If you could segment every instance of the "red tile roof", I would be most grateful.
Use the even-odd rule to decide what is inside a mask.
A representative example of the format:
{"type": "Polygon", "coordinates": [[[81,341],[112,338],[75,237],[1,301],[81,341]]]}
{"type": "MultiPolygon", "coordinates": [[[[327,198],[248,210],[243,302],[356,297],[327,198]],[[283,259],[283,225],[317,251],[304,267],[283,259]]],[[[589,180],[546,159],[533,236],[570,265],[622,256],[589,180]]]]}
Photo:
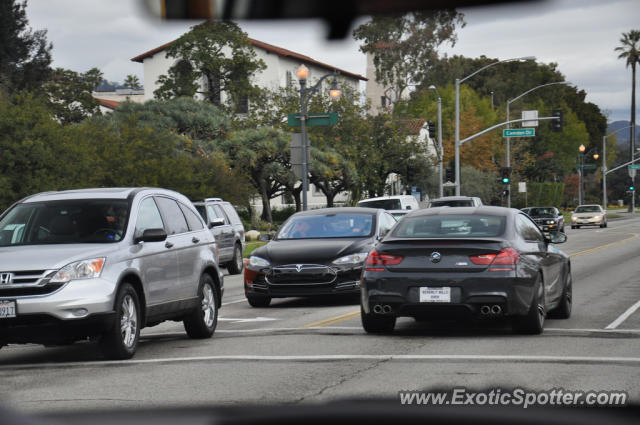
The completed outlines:
{"type": "Polygon", "coordinates": [[[101,106],[114,110],[120,105],[120,102],[116,101],[98,98],[95,98],[99,103],[101,106]]]}
{"type": "MultiPolygon", "coordinates": [[[[336,70],[341,74],[367,82],[367,78],[361,75],[349,72],[316,60],[308,56],[304,55],[276,46],[264,42],[249,38],[249,42],[255,47],[261,48],[269,52],[276,54],[280,56],[287,57],[301,61],[301,62],[317,66],[331,71],[336,70]]],[[[142,63],[145,58],[150,57],[162,51],[175,42],[174,40],[139,55],[131,59],[131,61],[142,63]]]]}

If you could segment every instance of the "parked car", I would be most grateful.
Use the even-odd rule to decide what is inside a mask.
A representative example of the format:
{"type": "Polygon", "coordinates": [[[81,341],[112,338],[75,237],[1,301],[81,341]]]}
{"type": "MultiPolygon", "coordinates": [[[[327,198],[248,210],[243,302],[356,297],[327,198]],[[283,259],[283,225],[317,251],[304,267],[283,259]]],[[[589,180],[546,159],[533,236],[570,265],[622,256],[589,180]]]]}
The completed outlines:
{"type": "Polygon", "coordinates": [[[560,211],[555,207],[529,207],[527,212],[526,212],[543,231],[547,232],[559,230],[559,231],[564,232],[564,217],[560,211]]]}
{"type": "Polygon", "coordinates": [[[449,196],[435,199],[430,201],[428,208],[441,207],[445,206],[452,207],[477,207],[483,205],[482,201],[479,197],[457,196],[449,196]]]}
{"type": "Polygon", "coordinates": [[[223,293],[223,275],[218,268],[214,238],[189,200],[181,194],[169,190],[146,188],[103,188],[41,193],[22,199],[0,215],[0,346],[10,343],[64,344],[87,338],[97,338],[106,358],[123,359],[132,357],[136,350],[141,329],[168,320],[182,321],[188,335],[193,338],[209,338],[214,332],[223,293]]]}
{"type": "Polygon", "coordinates": [[[220,198],[208,198],[201,202],[193,202],[196,208],[211,230],[219,247],[220,265],[227,268],[228,272],[233,275],[242,273],[243,268],[243,256],[245,244],[245,231],[244,226],[239,216],[231,203],[224,201],[220,198]]]}
{"type": "Polygon", "coordinates": [[[517,210],[498,207],[479,207],[474,209],[446,208],[421,210],[404,217],[367,257],[361,281],[361,318],[364,329],[369,333],[392,332],[397,317],[408,316],[423,320],[442,317],[453,318],[510,318],[515,330],[523,333],[537,334],[543,331],[545,317],[552,312],[559,318],[568,318],[571,313],[572,291],[571,265],[569,257],[552,245],[566,241],[565,233],[553,232],[547,238],[528,216],[517,210]]]}
{"type": "Polygon", "coordinates": [[[593,204],[595,205],[581,205],[577,207],[571,215],[571,229],[579,228],[582,226],[598,226],[601,228],[607,227],[607,215],[605,210],[599,205],[593,204]]]}
{"type": "Polygon", "coordinates": [[[273,239],[264,246],[255,250],[249,258],[245,271],[245,293],[250,305],[256,307],[267,307],[273,298],[337,294],[359,294],[359,281],[365,259],[378,241],[396,224],[396,220],[387,212],[381,209],[363,208],[327,208],[296,213],[285,222],[273,239]]]}
{"type": "Polygon", "coordinates": [[[359,201],[357,205],[358,207],[373,208],[379,208],[387,210],[391,213],[406,214],[408,211],[420,209],[419,204],[415,197],[410,195],[392,195],[366,199],[359,201]]]}

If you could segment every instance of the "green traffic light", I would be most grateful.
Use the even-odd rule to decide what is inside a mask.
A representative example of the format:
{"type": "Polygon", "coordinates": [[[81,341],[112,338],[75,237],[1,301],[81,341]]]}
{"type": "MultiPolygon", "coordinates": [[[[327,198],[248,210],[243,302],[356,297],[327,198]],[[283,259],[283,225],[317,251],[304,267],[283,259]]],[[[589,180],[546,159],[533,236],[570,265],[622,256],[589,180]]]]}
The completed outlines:
{"type": "Polygon", "coordinates": [[[505,177],[503,177],[502,180],[502,182],[506,184],[509,183],[509,178],[505,177]]]}
{"type": "Polygon", "coordinates": [[[629,189],[629,191],[634,191],[634,186],[630,186],[629,189]]]}

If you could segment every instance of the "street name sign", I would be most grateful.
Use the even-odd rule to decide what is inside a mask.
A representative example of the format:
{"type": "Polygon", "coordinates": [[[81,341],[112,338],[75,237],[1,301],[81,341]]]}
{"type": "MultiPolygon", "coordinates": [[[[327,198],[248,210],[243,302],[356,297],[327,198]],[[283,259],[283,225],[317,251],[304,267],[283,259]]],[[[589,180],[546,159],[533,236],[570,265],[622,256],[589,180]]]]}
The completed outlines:
{"type": "MultiPolygon", "coordinates": [[[[329,112],[331,113],[313,114],[307,114],[306,125],[309,126],[333,126],[337,125],[338,121],[338,112],[329,112]]],[[[289,113],[288,116],[288,126],[293,127],[299,127],[301,124],[301,114],[297,113],[289,113]]]]}
{"type": "Polygon", "coordinates": [[[630,169],[640,169],[640,164],[632,164],[627,167],[630,169]]]}
{"type": "Polygon", "coordinates": [[[584,164],[583,167],[584,170],[595,170],[596,168],[596,164],[584,164]]]}
{"type": "Polygon", "coordinates": [[[531,137],[535,136],[535,128],[523,128],[519,129],[503,129],[503,137],[531,137]]]}

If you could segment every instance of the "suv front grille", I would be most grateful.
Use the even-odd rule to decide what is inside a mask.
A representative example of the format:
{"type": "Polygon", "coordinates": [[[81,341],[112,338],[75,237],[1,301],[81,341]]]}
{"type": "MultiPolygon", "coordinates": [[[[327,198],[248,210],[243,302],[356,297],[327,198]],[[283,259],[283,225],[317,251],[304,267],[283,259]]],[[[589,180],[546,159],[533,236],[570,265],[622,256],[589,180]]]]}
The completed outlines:
{"type": "Polygon", "coordinates": [[[45,270],[29,270],[25,271],[0,271],[0,298],[7,297],[25,296],[34,295],[41,295],[53,292],[62,286],[62,284],[50,284],[49,280],[53,272],[45,270]]]}

